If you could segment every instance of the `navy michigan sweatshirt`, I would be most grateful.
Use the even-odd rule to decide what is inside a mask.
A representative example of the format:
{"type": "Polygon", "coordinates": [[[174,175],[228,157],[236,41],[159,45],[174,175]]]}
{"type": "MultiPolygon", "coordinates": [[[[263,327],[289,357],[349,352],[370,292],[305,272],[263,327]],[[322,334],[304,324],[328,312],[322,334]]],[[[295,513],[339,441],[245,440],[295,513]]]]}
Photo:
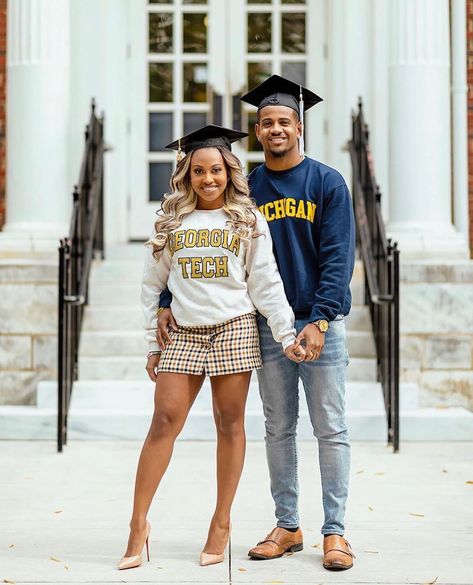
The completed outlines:
{"type": "Polygon", "coordinates": [[[289,170],[279,171],[270,170],[263,164],[253,170],[249,176],[251,194],[260,210],[268,221],[273,241],[273,248],[288,300],[297,318],[311,322],[321,319],[332,320],[339,314],[348,315],[351,305],[351,296],[349,285],[353,273],[355,250],[355,229],[351,197],[343,177],[335,170],[308,157],[289,170]]]}

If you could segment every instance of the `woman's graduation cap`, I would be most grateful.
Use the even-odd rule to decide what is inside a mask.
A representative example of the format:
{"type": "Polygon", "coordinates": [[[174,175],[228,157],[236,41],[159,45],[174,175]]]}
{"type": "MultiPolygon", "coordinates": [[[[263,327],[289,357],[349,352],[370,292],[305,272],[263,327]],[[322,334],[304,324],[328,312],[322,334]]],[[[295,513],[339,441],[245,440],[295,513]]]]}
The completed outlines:
{"type": "Polygon", "coordinates": [[[249,134],[210,124],[191,133],[167,145],[165,148],[176,150],[178,151],[178,161],[182,158],[181,149],[185,154],[201,148],[221,146],[226,148],[231,151],[231,144],[247,136],[249,134]]]}
{"type": "MultiPolygon", "coordinates": [[[[304,112],[323,100],[313,92],[304,87],[278,75],[273,75],[239,99],[257,107],[258,111],[267,106],[285,106],[290,108],[297,112],[300,122],[304,124],[304,112]]],[[[300,154],[304,155],[304,147],[303,136],[302,134],[299,145],[300,154]]]]}

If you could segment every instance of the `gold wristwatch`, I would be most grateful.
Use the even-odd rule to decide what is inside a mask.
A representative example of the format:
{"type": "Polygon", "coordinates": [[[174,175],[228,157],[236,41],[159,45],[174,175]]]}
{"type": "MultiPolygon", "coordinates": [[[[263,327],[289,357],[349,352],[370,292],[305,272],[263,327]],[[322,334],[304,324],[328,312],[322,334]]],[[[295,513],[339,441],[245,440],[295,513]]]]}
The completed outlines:
{"type": "Polygon", "coordinates": [[[329,325],[328,321],[324,319],[319,319],[321,320],[314,321],[313,324],[316,325],[321,332],[324,333],[328,330],[329,326],[329,325]]]}

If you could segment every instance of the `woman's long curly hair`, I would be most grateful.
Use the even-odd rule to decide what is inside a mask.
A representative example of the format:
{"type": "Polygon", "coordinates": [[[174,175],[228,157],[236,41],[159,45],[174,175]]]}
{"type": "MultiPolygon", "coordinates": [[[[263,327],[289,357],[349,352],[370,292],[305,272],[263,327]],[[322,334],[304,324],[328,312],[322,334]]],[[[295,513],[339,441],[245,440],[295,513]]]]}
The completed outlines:
{"type": "MultiPolygon", "coordinates": [[[[180,226],[184,217],[188,215],[196,209],[198,197],[191,185],[190,172],[192,152],[184,157],[178,164],[170,180],[170,192],[165,194],[155,225],[156,235],[149,240],[145,245],[153,248],[153,254],[156,260],[159,259],[168,241],[169,234],[180,226]]],[[[249,195],[249,188],[239,159],[227,149],[220,146],[216,146],[223,158],[229,179],[224,194],[224,202],[223,209],[229,216],[227,223],[231,230],[243,240],[247,241],[262,234],[256,233],[256,205],[254,201],[249,195]]]]}

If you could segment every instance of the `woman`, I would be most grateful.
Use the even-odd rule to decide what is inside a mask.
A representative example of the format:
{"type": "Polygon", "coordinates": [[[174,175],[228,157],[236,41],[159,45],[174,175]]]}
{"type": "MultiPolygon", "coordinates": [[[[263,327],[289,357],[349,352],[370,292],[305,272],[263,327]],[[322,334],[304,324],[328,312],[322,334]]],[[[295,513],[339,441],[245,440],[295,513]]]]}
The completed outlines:
{"type": "Polygon", "coordinates": [[[276,341],[281,342],[287,357],[296,361],[303,359],[304,351],[295,340],[294,316],[288,304],[273,255],[269,228],[249,196],[248,186],[239,161],[231,152],[231,143],[248,135],[216,126],[206,126],[167,147],[186,151],[171,179],[171,192],[165,196],[149,245],[142,285],[142,302],[146,320],[146,335],[150,349],[146,368],[150,378],[156,385],[154,414],[138,465],[128,547],[118,569],[133,568],[141,564],[144,545],[148,546],[150,526],[146,519],[153,497],[170,461],[174,443],[182,428],[206,375],[210,376],[217,441],[217,502],[200,560],[201,566],[222,562],[230,531],[230,512],[242,470],[245,451],[244,413],[252,369],[262,367],[254,307],[267,317],[276,341]],[[172,341],[160,355],[156,339],[156,318],[160,292],[167,286],[173,295],[172,309],[179,327],[170,334],[172,341]]]}

